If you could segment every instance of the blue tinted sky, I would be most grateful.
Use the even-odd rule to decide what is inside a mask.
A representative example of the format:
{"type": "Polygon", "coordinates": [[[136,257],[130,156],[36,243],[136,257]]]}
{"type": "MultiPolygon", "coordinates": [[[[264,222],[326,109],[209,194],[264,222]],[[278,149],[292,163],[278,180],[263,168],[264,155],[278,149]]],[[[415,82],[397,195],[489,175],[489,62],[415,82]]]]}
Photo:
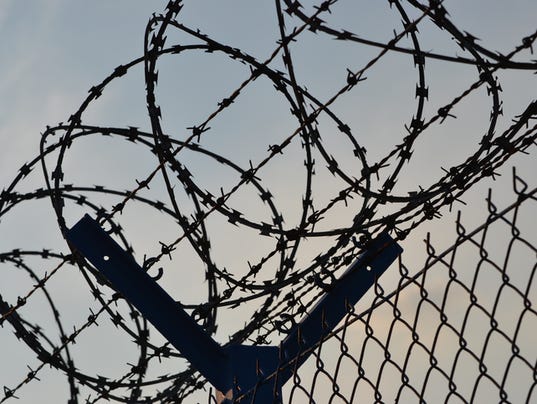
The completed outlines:
{"type": "MultiPolygon", "coordinates": [[[[116,66],[142,56],[145,25],[152,13],[163,11],[167,1],[2,0],[0,8],[0,188],[9,185],[21,165],[38,155],[40,134],[49,125],[65,122],[84,100],[90,88],[108,76],[116,66]]],[[[416,108],[415,91],[417,76],[411,57],[390,53],[366,73],[367,81],[334,104],[334,112],[347,123],[366,148],[372,161],[386,155],[402,138],[416,108]]],[[[189,133],[185,128],[196,125],[217,108],[217,104],[249,76],[249,68],[219,55],[194,52],[162,58],[157,94],[163,115],[164,129],[178,139],[185,139],[189,133]]],[[[261,78],[238,99],[235,106],[213,122],[200,144],[245,167],[266,157],[268,146],[282,140],[297,127],[281,94],[275,92],[271,83],[261,78]]],[[[440,167],[449,167],[465,160],[487,128],[490,105],[484,89],[471,96],[454,111],[458,119],[434,129],[416,144],[415,157],[401,178],[395,192],[403,195],[434,182],[444,174],[440,167]]],[[[273,1],[186,1],[178,19],[193,29],[197,28],[231,46],[240,48],[261,60],[267,59],[279,38],[273,1]]],[[[69,152],[66,164],[66,182],[130,189],[155,167],[156,161],[146,150],[115,139],[80,140],[69,152]]],[[[445,0],[444,4],[456,26],[480,38],[482,46],[508,53],[536,29],[537,4],[534,0],[482,1],[445,0]]],[[[298,82],[323,101],[344,85],[347,68],[358,70],[381,50],[358,45],[351,46],[306,31],[292,47],[298,82]]],[[[87,124],[122,127],[136,126],[149,131],[142,68],[137,67],[108,87],[101,98],[89,107],[82,119],[87,124]]],[[[15,248],[66,248],[59,236],[49,201],[45,200],[23,204],[0,223],[0,250],[5,251],[15,248]]],[[[335,27],[347,29],[364,38],[385,42],[401,29],[400,18],[385,2],[340,0],[325,20],[335,27]]],[[[303,154],[297,141],[284,156],[270,164],[263,173],[264,184],[271,190],[289,228],[296,226],[304,188],[303,154]]],[[[90,373],[118,376],[135,354],[134,348],[117,342],[126,338],[118,330],[103,328],[91,330],[80,339],[76,362],[90,373]]],[[[248,260],[254,260],[272,247],[254,233],[238,230],[216,217],[210,224],[214,256],[229,269],[244,270],[248,260]]],[[[430,99],[425,108],[427,118],[478,79],[475,68],[431,60],[425,66],[430,99]]],[[[122,218],[138,257],[158,252],[160,239],[174,239],[174,229],[166,226],[166,218],[157,219],[141,207],[122,218]]],[[[86,319],[92,299],[82,278],[72,268],[59,276],[52,287],[68,329],[86,319]]],[[[537,76],[529,72],[499,72],[504,93],[504,116],[498,126],[501,130],[535,98],[537,76]]],[[[189,271],[169,274],[168,287],[178,298],[198,303],[204,295],[202,266],[186,246],[176,252],[189,271]]],[[[17,385],[27,371],[24,365],[38,363],[33,353],[15,341],[6,325],[0,332],[0,346],[8,347],[2,354],[0,385],[17,385]]],[[[189,166],[201,185],[215,194],[236,184],[237,174],[208,159],[183,152],[182,161],[189,166]]],[[[65,401],[68,393],[63,375],[50,371],[42,375],[43,383],[33,383],[20,390],[22,402],[37,402],[39,396],[51,397],[47,402],[65,401]]],[[[418,33],[422,48],[444,54],[468,56],[453,41],[449,34],[425,20],[418,33]]],[[[319,120],[325,145],[347,171],[354,170],[351,145],[326,117],[319,120]]],[[[231,201],[255,220],[270,221],[271,215],[252,189],[247,189],[231,201]]],[[[319,168],[313,193],[320,206],[330,200],[342,186],[326,169],[319,168]]],[[[227,335],[247,320],[251,307],[223,315],[219,338],[225,343],[227,335]]],[[[30,286],[9,268],[0,292],[13,300],[30,286]],[[7,283],[18,286],[5,291],[7,283]]],[[[301,255],[304,265],[333,241],[310,242],[301,255]]],[[[333,214],[326,226],[345,225],[358,203],[333,214]]],[[[515,160],[520,172],[530,180],[537,166],[531,156],[515,160]]],[[[157,179],[146,196],[167,202],[162,181],[157,179]]],[[[20,187],[27,190],[44,186],[38,168],[20,187]]],[[[51,318],[37,301],[26,310],[32,320],[51,318]]],[[[194,43],[187,35],[170,31],[167,43],[194,43]]],[[[67,218],[73,222],[85,212],[74,205],[67,210],[67,218]]],[[[482,200],[488,183],[467,198],[467,202],[482,200]]],[[[317,2],[302,1],[308,13],[317,2]]],[[[289,18],[286,26],[290,31],[299,21],[289,18]]],[[[503,171],[504,184],[509,184],[509,168],[503,171]]],[[[519,60],[536,59],[534,55],[523,53],[519,60]]],[[[178,191],[178,198],[188,206],[189,199],[178,191]]],[[[101,203],[109,209],[115,201],[103,199],[101,203]]],[[[284,70],[280,57],[272,66],[284,70]]],[[[409,242],[405,249],[419,248],[409,242]]],[[[166,371],[181,365],[173,362],[166,371]]],[[[469,212],[469,223],[476,216],[469,212]]]]}

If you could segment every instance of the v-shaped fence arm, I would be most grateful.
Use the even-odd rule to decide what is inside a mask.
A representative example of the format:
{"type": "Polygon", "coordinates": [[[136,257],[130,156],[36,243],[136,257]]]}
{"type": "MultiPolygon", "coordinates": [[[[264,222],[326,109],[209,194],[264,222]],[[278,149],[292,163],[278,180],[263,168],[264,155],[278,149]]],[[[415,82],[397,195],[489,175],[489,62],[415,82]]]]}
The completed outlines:
{"type": "Polygon", "coordinates": [[[132,256],[124,250],[87,214],[67,232],[67,238],[71,245],[97,268],[110,282],[165,338],[187,358],[194,368],[202,374],[222,395],[222,403],[231,401],[250,392],[255,395],[255,403],[268,404],[281,400],[281,388],[299,366],[306,361],[313,348],[347,315],[349,306],[354,306],[401,253],[402,249],[387,233],[383,233],[369,244],[368,248],[329,289],[305,318],[293,328],[279,346],[251,346],[239,345],[222,347],[177,304],[136,262],[132,256]],[[271,375],[277,376],[264,383],[263,378],[271,375]]]}

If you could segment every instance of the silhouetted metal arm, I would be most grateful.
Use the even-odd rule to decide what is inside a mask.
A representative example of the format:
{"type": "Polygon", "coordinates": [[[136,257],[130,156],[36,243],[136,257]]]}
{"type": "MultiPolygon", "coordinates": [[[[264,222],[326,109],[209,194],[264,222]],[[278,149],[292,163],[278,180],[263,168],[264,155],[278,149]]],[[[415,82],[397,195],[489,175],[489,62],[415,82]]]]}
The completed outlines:
{"type": "Polygon", "coordinates": [[[370,244],[367,251],[362,254],[345,272],[338,280],[334,281],[327,292],[308,314],[291,332],[281,344],[284,362],[292,362],[296,359],[298,363],[291,363],[280,377],[286,381],[292,374],[292,370],[299,367],[306,361],[314,347],[329,333],[338,325],[349,312],[349,307],[353,307],[403,251],[401,247],[386,233],[382,233],[374,240],[370,244]]]}
{"type": "Polygon", "coordinates": [[[229,356],[220,345],[216,342],[141,268],[130,254],[122,249],[90,216],[86,215],[68,231],[67,236],[70,243],[103,274],[124,297],[139,310],[144,317],[153,324],[166,339],[185,356],[188,360],[205,378],[219,390],[224,391],[228,388],[229,356]]]}
{"type": "Polygon", "coordinates": [[[215,341],[139,266],[131,255],[124,251],[90,216],[86,215],[67,232],[67,239],[82,254],[111,282],[114,287],[150,321],[173,346],[177,348],[202,375],[224,395],[223,403],[255,389],[256,403],[263,404],[273,403],[277,395],[281,400],[281,388],[292,375],[294,370],[307,360],[313,349],[325,336],[333,330],[349,311],[349,307],[354,306],[401,253],[402,249],[387,233],[383,233],[369,244],[367,251],[360,256],[339,279],[334,281],[327,292],[304,319],[294,327],[279,347],[271,346],[250,346],[238,345],[222,347],[215,341]],[[262,378],[275,374],[277,378],[261,384],[262,378]]]}

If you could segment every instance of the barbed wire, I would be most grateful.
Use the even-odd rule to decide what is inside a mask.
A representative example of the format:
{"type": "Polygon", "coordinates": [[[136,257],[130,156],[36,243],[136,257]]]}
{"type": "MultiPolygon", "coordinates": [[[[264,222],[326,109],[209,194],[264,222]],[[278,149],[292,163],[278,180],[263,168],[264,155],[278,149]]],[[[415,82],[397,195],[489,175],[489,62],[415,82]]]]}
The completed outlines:
{"type": "MultiPolygon", "coordinates": [[[[473,35],[459,29],[449,18],[443,1],[388,1],[389,8],[400,16],[402,24],[385,43],[368,39],[347,30],[336,29],[322,19],[336,7],[338,0],[320,1],[309,16],[298,1],[275,1],[279,40],[269,57],[261,57],[220,42],[181,20],[183,2],[171,0],[162,14],[154,14],[146,27],[143,56],[118,67],[100,83],[92,87],[87,98],[65,124],[48,127],[42,135],[39,155],[21,167],[14,179],[0,194],[0,218],[29,201],[50,199],[61,235],[68,231],[68,210],[80,209],[91,213],[129,252],[135,252],[122,225],[122,213],[134,205],[149,207],[178,225],[175,239],[160,242],[160,253],[143,259],[142,268],[163,275],[163,259],[186,243],[204,265],[208,296],[202,304],[183,305],[209,333],[216,333],[218,312],[254,302],[257,308],[245,324],[229,336],[229,343],[265,344],[281,335],[315,303],[329,285],[381,231],[390,231],[400,242],[422,223],[439,217],[479,181],[496,175],[500,167],[514,155],[530,152],[537,139],[537,100],[524,107],[505,130],[499,126],[502,113],[501,84],[496,72],[506,70],[537,71],[537,61],[519,62],[514,57],[532,51],[537,31],[528,35],[506,55],[479,45],[473,35]],[[370,161],[362,141],[332,108],[343,96],[360,88],[371,70],[392,52],[411,57],[418,76],[415,91],[416,107],[402,140],[375,162],[370,161]],[[158,67],[163,57],[180,57],[191,52],[217,53],[248,67],[250,75],[215,106],[215,110],[189,128],[189,135],[166,133],[157,95],[158,67]],[[211,149],[209,125],[227,112],[254,82],[266,78],[289,105],[295,129],[277,142],[268,144],[264,157],[246,167],[211,149]],[[457,165],[444,169],[446,174],[425,188],[398,195],[394,191],[413,155],[414,145],[434,127],[453,120],[459,103],[484,86],[490,103],[490,119],[484,136],[475,139],[476,148],[457,165]],[[74,143],[103,136],[125,141],[155,156],[154,168],[143,178],[132,178],[127,191],[108,186],[65,183],[66,160],[74,143]],[[292,44],[300,43],[305,33],[328,36],[338,41],[378,49],[378,53],[360,68],[341,68],[343,84],[322,101],[304,87],[295,68],[292,44]],[[143,65],[150,132],[134,127],[95,126],[83,123],[86,110],[116,81],[129,73],[133,67],[143,65]],[[209,221],[216,216],[242,229],[250,229],[273,243],[273,247],[242,273],[228,271],[212,254],[209,221]],[[267,184],[265,170],[269,163],[280,162],[297,143],[301,148],[304,160],[303,204],[295,226],[287,227],[280,204],[267,184]],[[424,110],[430,96],[424,68],[429,58],[448,64],[474,65],[475,81],[427,118],[424,110]],[[235,173],[234,184],[217,196],[197,181],[183,156],[187,152],[210,160],[235,173]],[[467,56],[456,56],[422,50],[417,27],[429,20],[450,35],[467,56]],[[335,135],[322,131],[319,119],[330,119],[354,152],[352,170],[346,170],[322,140],[335,135]],[[232,198],[250,186],[270,213],[272,223],[252,217],[235,205],[232,198]],[[328,170],[341,185],[337,194],[323,206],[314,196],[314,177],[319,170],[328,170]],[[325,247],[308,265],[297,264],[308,239],[326,239],[325,247]],[[330,226],[330,214],[351,200],[358,203],[343,227],[330,226]],[[37,166],[41,166],[45,187],[23,192],[23,184],[37,166]],[[157,178],[164,180],[166,203],[143,193],[156,186],[157,178]],[[185,34],[196,43],[166,45],[174,32],[185,34]],[[191,212],[179,203],[179,192],[191,198],[191,212]],[[285,71],[276,68],[281,58],[285,71]],[[115,201],[101,206],[101,200],[115,201]]],[[[183,357],[167,344],[159,345],[150,341],[148,324],[118,293],[110,295],[106,280],[84,260],[68,251],[14,249],[0,254],[0,261],[25,271],[35,284],[10,304],[0,295],[1,326],[9,323],[18,337],[34,352],[42,363],[13,388],[5,387],[2,402],[14,397],[23,386],[38,380],[39,371],[48,365],[66,374],[70,390],[70,403],[79,403],[79,385],[87,387],[97,395],[86,399],[89,404],[103,399],[124,402],[180,402],[206,384],[190,367],[173,374],[148,377],[148,366],[157,359],[183,357]],[[114,379],[79,372],[68,349],[84,331],[104,315],[136,342],[141,356],[128,372],[114,379]],[[97,304],[86,320],[68,334],[46,285],[67,267],[78,266],[97,304]],[[24,319],[22,312],[39,290],[46,295],[59,331],[60,344],[56,344],[36,325],[24,319]],[[55,262],[44,275],[26,262],[32,258],[55,262]],[[130,320],[112,307],[120,302],[127,304],[130,320]],[[143,389],[158,386],[159,392],[142,398],[143,389]]],[[[368,333],[370,313],[357,315],[351,311],[344,327],[330,337],[342,346],[341,357],[358,364],[359,380],[366,380],[377,396],[382,370],[377,379],[362,375],[363,360],[349,355],[345,337],[346,329],[356,322],[366,324],[366,337],[376,341],[389,353],[390,336],[385,344],[368,333]]],[[[389,299],[377,294],[372,308],[384,303],[398,308],[388,300],[419,284],[400,263],[401,284],[389,299]]],[[[302,387],[301,377],[296,371],[290,398],[302,392],[312,398],[316,383],[308,390],[302,387]]],[[[318,354],[315,375],[323,375],[336,387],[339,371],[326,372],[318,354]]],[[[424,401],[427,381],[412,392],[424,401]]],[[[401,321],[414,333],[417,328],[398,314],[393,324],[401,321]]],[[[387,358],[384,363],[394,365],[404,377],[407,364],[395,364],[387,358]]],[[[527,194],[514,187],[520,197],[514,210],[527,199],[527,194]]],[[[433,357],[436,349],[414,341],[433,357]]],[[[502,392],[506,375],[502,381],[488,377],[502,392]]],[[[490,220],[506,219],[504,213],[494,217],[489,204],[490,220]]],[[[443,376],[452,384],[454,376],[444,371],[443,376]]],[[[334,396],[351,403],[339,393],[334,386],[334,396]]],[[[431,249],[430,260],[440,262],[431,249]]],[[[515,175],[517,187],[525,183],[515,175]]],[[[464,401],[472,401],[449,390],[464,401]]],[[[401,386],[411,388],[408,380],[401,386]]],[[[445,308],[434,306],[442,314],[445,308]]]]}

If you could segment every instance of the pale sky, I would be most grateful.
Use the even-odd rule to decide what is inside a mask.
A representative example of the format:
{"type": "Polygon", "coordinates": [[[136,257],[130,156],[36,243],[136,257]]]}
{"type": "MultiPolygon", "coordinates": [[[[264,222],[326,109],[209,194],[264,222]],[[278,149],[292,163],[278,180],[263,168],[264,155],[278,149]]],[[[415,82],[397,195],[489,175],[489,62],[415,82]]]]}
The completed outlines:
{"type": "MultiPolygon", "coordinates": [[[[89,89],[106,78],[116,68],[143,55],[144,29],[152,13],[162,13],[168,1],[1,0],[0,7],[0,186],[3,190],[13,181],[22,165],[39,155],[40,133],[59,122],[66,122],[85,100],[89,89]]],[[[364,74],[368,79],[336,101],[332,109],[367,150],[371,164],[387,154],[403,137],[416,109],[415,89],[418,76],[411,56],[390,52],[364,74]]],[[[190,133],[186,128],[199,124],[250,74],[249,67],[218,54],[195,50],[159,59],[158,103],[161,107],[163,129],[177,140],[185,140],[190,133]]],[[[269,146],[282,141],[298,127],[285,98],[262,76],[224,113],[211,122],[211,130],[204,134],[199,144],[247,169],[267,156],[269,146]]],[[[442,170],[463,162],[475,149],[488,126],[491,104],[484,88],[470,95],[452,111],[458,118],[432,128],[415,144],[413,160],[403,171],[394,193],[400,196],[430,186],[445,174],[442,170]]],[[[274,2],[245,0],[186,0],[177,21],[264,61],[271,55],[279,36],[274,2]]],[[[101,185],[120,190],[132,189],[156,167],[157,161],[145,147],[113,138],[94,136],[76,141],[64,161],[65,182],[85,186],[101,185]]],[[[358,71],[382,50],[359,44],[350,45],[306,30],[291,47],[298,83],[323,102],[345,85],[347,70],[358,71]]],[[[533,0],[443,1],[455,26],[477,37],[483,47],[508,54],[536,29],[537,3],[533,0]]],[[[89,106],[82,116],[83,124],[151,131],[146,106],[142,64],[107,86],[102,96],[89,106]]],[[[49,249],[68,253],[57,227],[49,199],[23,202],[0,218],[0,251],[49,249]]],[[[103,318],[99,326],[88,329],[71,350],[79,371],[93,376],[120,377],[138,357],[130,337],[103,318]]],[[[304,154],[297,137],[283,156],[274,159],[260,174],[265,187],[270,190],[289,230],[299,224],[305,183],[304,154]]],[[[385,42],[402,30],[401,17],[385,2],[339,0],[324,20],[334,28],[352,31],[361,38],[385,42]]],[[[215,261],[237,276],[275,246],[251,229],[232,226],[225,218],[215,217],[207,222],[215,261]]],[[[137,205],[125,211],[120,221],[139,261],[160,251],[159,241],[172,242],[177,236],[177,227],[148,207],[137,205]]],[[[478,80],[479,74],[473,66],[427,59],[425,73],[429,96],[423,111],[426,119],[478,80]]],[[[90,311],[99,308],[76,266],[58,272],[50,282],[50,290],[67,331],[84,323],[90,311]]],[[[167,266],[163,284],[173,297],[186,303],[201,303],[207,295],[202,264],[187,244],[180,246],[167,266]]],[[[483,201],[487,187],[494,186],[497,203],[513,201],[509,191],[512,165],[531,185],[537,165],[534,154],[516,157],[503,167],[498,182],[486,181],[465,197],[467,225],[479,225],[484,218],[483,201]]],[[[537,76],[530,71],[497,72],[502,87],[503,115],[498,124],[499,133],[537,97],[537,76]]],[[[8,322],[0,330],[0,386],[15,387],[38,362],[35,353],[15,338],[8,322]]],[[[194,175],[198,185],[216,195],[231,188],[239,178],[237,172],[197,153],[183,152],[180,159],[194,175]]],[[[39,374],[41,382],[33,381],[16,392],[20,403],[68,401],[66,376],[48,367],[39,374]]],[[[345,171],[360,176],[351,144],[325,115],[318,120],[323,144],[345,171]]],[[[441,54],[469,57],[448,34],[424,19],[418,33],[421,49],[441,54]]],[[[420,253],[425,231],[430,230],[441,245],[448,246],[453,239],[444,230],[453,228],[454,213],[443,212],[443,218],[420,228],[414,237],[401,244],[409,256],[420,253]]],[[[230,199],[230,205],[255,222],[271,222],[272,213],[251,186],[230,199]]],[[[1,263],[0,295],[12,304],[35,283],[11,264],[1,263]]],[[[319,164],[312,188],[315,202],[322,208],[345,186],[327,170],[321,155],[314,156],[319,164]]],[[[36,294],[20,312],[31,322],[39,324],[56,344],[59,336],[45,297],[36,294]]],[[[258,302],[219,314],[217,340],[222,343],[248,321],[258,302]]],[[[348,207],[335,210],[319,226],[327,228],[344,227],[353,219],[360,202],[355,200],[348,207]]],[[[306,267],[313,258],[330,247],[334,239],[309,240],[299,252],[297,265],[306,267]]],[[[39,164],[16,188],[20,193],[45,187],[39,164]]],[[[169,204],[162,178],[158,177],[143,196],[169,204]]],[[[170,28],[166,45],[198,43],[191,37],[170,28]]],[[[74,203],[65,208],[69,227],[87,211],[74,203]]],[[[171,361],[149,371],[151,375],[178,372],[183,364],[171,361]]],[[[28,261],[41,276],[57,263],[33,258],[28,261]]],[[[88,193],[88,197],[109,210],[118,200],[88,193]]],[[[178,188],[177,198],[188,214],[194,211],[191,200],[178,188]]],[[[318,1],[302,1],[305,13],[311,13],[318,1]]],[[[300,22],[286,14],[288,33],[300,22]]],[[[537,58],[526,51],[515,59],[526,62],[537,58]]],[[[78,402],[83,402],[92,392],[82,386],[78,402]]],[[[269,67],[285,70],[280,56],[269,67]]],[[[526,226],[536,228],[535,215],[530,216],[526,226]]],[[[271,279],[272,272],[261,273],[258,280],[271,279]]],[[[54,167],[55,154],[48,157],[49,170],[54,167]]],[[[404,38],[399,45],[409,48],[411,39],[404,38]]],[[[405,3],[412,18],[420,14],[405,3]]],[[[203,402],[206,391],[192,400],[203,402]]],[[[421,257],[411,257],[419,267],[421,257]]],[[[164,340],[157,334],[156,345],[164,340]]]]}

